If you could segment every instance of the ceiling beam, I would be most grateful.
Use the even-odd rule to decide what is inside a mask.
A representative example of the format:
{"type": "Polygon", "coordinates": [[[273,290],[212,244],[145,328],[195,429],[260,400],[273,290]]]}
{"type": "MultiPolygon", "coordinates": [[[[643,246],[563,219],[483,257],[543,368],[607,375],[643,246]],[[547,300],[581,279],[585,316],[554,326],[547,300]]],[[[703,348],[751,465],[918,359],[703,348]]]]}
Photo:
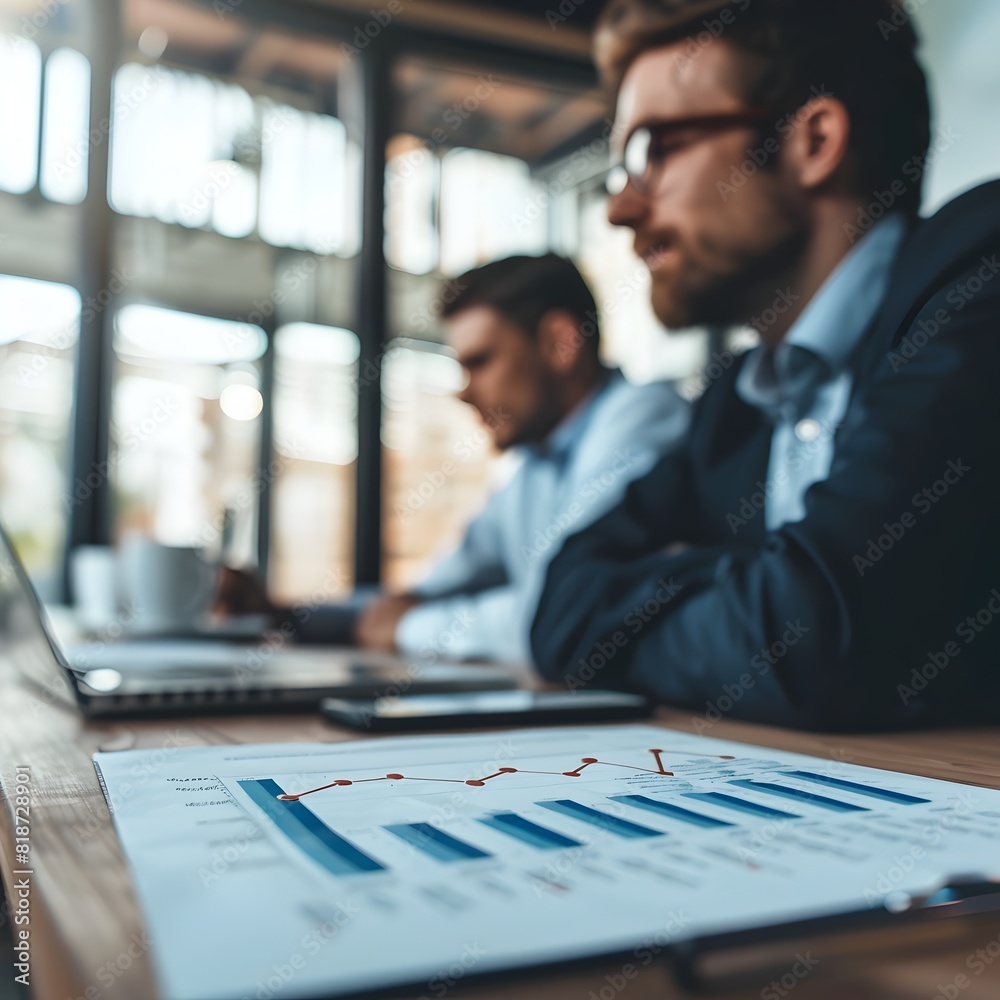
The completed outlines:
{"type": "Polygon", "coordinates": [[[363,30],[369,21],[374,21],[373,12],[383,17],[389,16],[400,25],[431,31],[438,34],[485,40],[523,49],[575,58],[589,63],[591,56],[591,37],[587,26],[572,24],[572,13],[565,20],[553,24],[543,17],[536,17],[514,11],[503,11],[472,3],[461,3],[450,0],[335,0],[311,0],[313,5],[330,9],[357,19],[357,26],[363,30]]]}

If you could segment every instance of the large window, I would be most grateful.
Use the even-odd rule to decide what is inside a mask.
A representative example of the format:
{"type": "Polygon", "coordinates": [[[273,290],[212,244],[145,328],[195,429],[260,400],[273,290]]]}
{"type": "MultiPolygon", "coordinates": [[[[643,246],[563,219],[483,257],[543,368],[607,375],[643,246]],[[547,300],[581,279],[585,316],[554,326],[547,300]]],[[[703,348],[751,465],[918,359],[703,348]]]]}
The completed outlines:
{"type": "Polygon", "coordinates": [[[89,132],[90,65],[80,52],[64,47],[52,53],[46,63],[40,187],[41,193],[52,201],[74,204],[81,202],[87,194],[87,173],[91,138],[89,132]]]}
{"type": "Polygon", "coordinates": [[[23,193],[32,189],[36,183],[38,163],[39,112],[41,89],[41,51],[34,42],[14,35],[0,35],[0,91],[4,96],[0,117],[0,131],[4,136],[3,155],[0,159],[0,189],[14,193],[23,193]]]}
{"type": "Polygon", "coordinates": [[[277,516],[273,526],[269,584],[273,598],[285,602],[330,600],[349,588],[353,580],[353,537],[358,429],[357,424],[358,338],[350,330],[294,322],[278,329],[275,336],[274,452],[280,467],[274,486],[273,509],[277,516]]]}
{"type": "Polygon", "coordinates": [[[116,72],[110,198],[118,212],[189,226],[209,228],[222,235],[238,239],[256,232],[270,244],[348,256],[355,252],[358,236],[356,187],[349,174],[357,168],[356,150],[349,149],[344,124],[333,116],[302,111],[265,97],[252,98],[244,87],[196,74],[129,62],[116,72]]]}
{"type": "Polygon", "coordinates": [[[225,511],[236,512],[229,561],[249,566],[268,555],[268,585],[276,598],[291,602],[348,587],[353,581],[358,339],[354,333],[356,258],[360,243],[360,146],[341,114],[357,100],[351,81],[343,78],[347,62],[336,39],[296,34],[245,20],[236,9],[225,13],[168,0],[124,0],[135,44],[114,76],[109,199],[115,211],[115,255],[128,274],[127,302],[115,320],[112,398],[115,537],[137,531],[166,541],[203,540],[217,549],[225,511]],[[262,528],[267,531],[265,550],[258,546],[262,528]]]}
{"type": "Polygon", "coordinates": [[[489,435],[471,408],[454,398],[464,379],[458,363],[441,348],[415,341],[400,341],[387,352],[383,365],[384,532],[383,574],[389,586],[404,587],[417,581],[428,558],[440,547],[457,540],[466,521],[481,507],[495,455],[489,435]]]}
{"type": "Polygon", "coordinates": [[[70,484],[69,470],[76,356],[81,307],[80,295],[67,285],[0,275],[0,453],[0,516],[43,592],[54,595],[60,571],[69,512],[96,484],[85,482],[70,484]]]}
{"type": "MultiPolygon", "coordinates": [[[[5,281],[5,316],[29,316],[32,323],[0,327],[0,509],[35,567],[59,579],[70,503],[77,538],[138,532],[162,541],[219,547],[226,510],[236,514],[228,558],[249,565],[266,554],[271,594],[283,601],[332,597],[352,585],[356,555],[370,568],[372,553],[356,553],[358,498],[382,512],[383,574],[391,585],[407,585],[480,507],[492,476],[504,474],[477,416],[455,398],[462,374],[446,347],[436,299],[458,273],[501,255],[555,250],[580,255],[604,298],[625,272],[601,265],[599,205],[581,186],[602,172],[601,154],[586,156],[587,173],[558,190],[551,177],[607,114],[588,68],[581,66],[563,79],[540,59],[506,60],[453,47],[453,57],[435,56],[403,40],[392,59],[384,247],[388,268],[388,324],[383,331],[360,326],[362,94],[359,57],[340,41],[346,21],[331,13],[329,32],[293,28],[247,15],[234,3],[222,12],[206,0],[121,0],[123,49],[110,53],[84,45],[96,0],[67,0],[38,24],[0,13],[0,84],[8,96],[0,115],[6,141],[0,163],[0,269],[33,276],[5,281]],[[358,462],[358,439],[373,440],[377,414],[357,401],[378,375],[382,377],[382,494],[375,496],[368,462],[358,462]],[[96,375],[78,412],[83,427],[73,428],[76,372],[96,375]],[[99,468],[70,470],[73,433],[99,468]],[[79,259],[85,227],[88,250],[108,273],[92,275],[79,259]],[[112,95],[107,112],[91,120],[92,90],[112,95]],[[108,153],[100,191],[88,188],[88,174],[108,153]],[[26,361],[36,373],[30,386],[18,382],[26,361]]],[[[640,293],[608,326],[607,356],[643,373],[681,373],[697,353],[674,345],[669,363],[625,331],[638,317],[640,293]]]]}
{"type": "Polygon", "coordinates": [[[119,536],[134,531],[168,544],[198,545],[217,552],[227,509],[233,513],[237,551],[226,554],[236,562],[252,562],[262,481],[260,474],[261,361],[267,338],[259,327],[136,304],[124,307],[115,318],[114,352],[116,369],[112,407],[112,448],[110,462],[119,536]]]}
{"type": "Polygon", "coordinates": [[[0,34],[0,91],[4,96],[0,114],[0,133],[4,135],[3,154],[0,158],[0,190],[18,194],[26,193],[38,186],[43,196],[51,201],[78,204],[86,194],[89,151],[89,107],[90,67],[86,58],[76,49],[59,47],[43,62],[42,51],[34,41],[21,36],[0,34]],[[41,99],[44,73],[44,107],[41,99]]]}

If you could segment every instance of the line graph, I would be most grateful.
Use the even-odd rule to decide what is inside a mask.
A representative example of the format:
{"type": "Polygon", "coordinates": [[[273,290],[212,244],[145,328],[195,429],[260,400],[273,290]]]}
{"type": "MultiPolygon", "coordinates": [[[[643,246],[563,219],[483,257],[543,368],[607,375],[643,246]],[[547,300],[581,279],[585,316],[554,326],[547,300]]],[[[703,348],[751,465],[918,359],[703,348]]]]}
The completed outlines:
{"type": "Polygon", "coordinates": [[[656,769],[602,760],[594,757],[583,757],[580,764],[572,770],[562,771],[537,770],[512,767],[501,767],[497,770],[480,778],[445,778],[408,775],[398,772],[390,772],[382,776],[368,778],[336,779],[323,785],[296,793],[283,793],[276,796],[280,801],[295,802],[306,796],[332,789],[352,786],[356,784],[384,781],[423,781],[449,783],[458,783],[473,787],[483,787],[487,782],[505,775],[518,774],[541,774],[573,778],[580,777],[584,770],[595,765],[623,768],[638,773],[646,773],[671,778],[675,774],[665,768],[662,758],[663,754],[670,753],[681,756],[708,758],[719,760],[735,760],[732,755],[709,755],[687,751],[670,751],[659,748],[650,748],[647,752],[653,755],[656,769]]]}

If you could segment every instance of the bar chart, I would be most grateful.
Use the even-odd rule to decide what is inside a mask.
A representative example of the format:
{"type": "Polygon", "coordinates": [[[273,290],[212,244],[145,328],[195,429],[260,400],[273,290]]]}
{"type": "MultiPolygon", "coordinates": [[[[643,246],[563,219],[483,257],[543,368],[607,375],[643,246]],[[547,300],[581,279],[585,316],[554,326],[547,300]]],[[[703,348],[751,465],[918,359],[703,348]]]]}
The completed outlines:
{"type": "Polygon", "coordinates": [[[551,780],[581,778],[588,767],[603,764],[660,780],[655,794],[607,794],[587,802],[568,797],[530,798],[521,802],[521,810],[489,811],[489,800],[480,811],[471,793],[465,804],[473,825],[459,836],[438,819],[380,824],[379,830],[392,836],[424,860],[440,865],[504,858],[510,851],[481,841],[475,830],[482,827],[501,835],[502,841],[533,852],[581,850],[630,842],[659,840],[672,845],[691,838],[694,831],[722,831],[739,836],[755,830],[755,824],[801,822],[807,830],[821,813],[848,816],[871,813],[879,804],[903,808],[927,804],[929,799],[896,790],[805,770],[784,770],[754,777],[732,776],[757,764],[728,755],[697,758],[694,770],[704,788],[693,788],[685,778],[683,760],[668,771],[663,762],[664,750],[652,750],[655,768],[584,757],[573,770],[503,767],[477,778],[405,775],[398,770],[374,777],[341,778],[300,792],[289,790],[272,778],[242,779],[237,784],[295,848],[334,877],[384,873],[394,865],[368,848],[363,848],[329,822],[333,799],[326,800],[316,793],[332,793],[377,782],[390,793],[404,782],[451,783],[482,790],[491,779],[520,775],[545,776],[551,780]],[[706,760],[720,762],[711,770],[706,774],[706,760]],[[570,829],[559,828],[559,819],[570,821],[570,829]],[[550,814],[550,823],[539,821],[543,812],[550,814]],[[662,822],[650,826],[652,816],[662,822]],[[808,786],[824,788],[822,794],[808,786]]]}
{"type": "Polygon", "coordinates": [[[118,826],[169,980],[167,995],[185,997],[253,995],[274,971],[274,963],[302,955],[295,986],[301,993],[350,995],[377,984],[425,982],[473,949],[478,971],[632,949],[644,941],[672,942],[695,935],[883,906],[890,895],[925,892],[956,876],[1000,877],[1000,792],[636,725],[371,740],[345,743],[181,748],[165,764],[128,751],[98,755],[118,826]],[[211,942],[226,925],[239,925],[238,954],[218,974],[211,942]],[[136,768],[148,766],[151,779],[136,785],[136,768]]]}

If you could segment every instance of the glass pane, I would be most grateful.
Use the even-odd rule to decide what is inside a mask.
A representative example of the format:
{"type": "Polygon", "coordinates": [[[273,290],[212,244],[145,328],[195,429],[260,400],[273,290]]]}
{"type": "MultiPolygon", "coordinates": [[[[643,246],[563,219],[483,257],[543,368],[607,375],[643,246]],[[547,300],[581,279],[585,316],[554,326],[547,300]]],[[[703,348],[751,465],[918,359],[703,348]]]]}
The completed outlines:
{"type": "Polygon", "coordinates": [[[424,274],[434,270],[438,262],[438,237],[435,219],[438,167],[438,157],[414,137],[401,136],[391,144],[386,175],[386,232],[385,249],[387,262],[392,266],[414,274],[424,274]]]}
{"type": "Polygon", "coordinates": [[[342,122],[330,116],[298,111],[290,107],[267,104],[264,110],[261,151],[261,188],[260,233],[263,239],[275,245],[294,247],[324,253],[343,253],[347,242],[346,160],[347,156],[346,130],[342,122]]]}
{"type": "Polygon", "coordinates": [[[110,193],[111,205],[120,212],[198,228],[221,221],[227,235],[244,235],[253,229],[255,218],[254,194],[243,166],[236,160],[254,146],[257,127],[254,103],[243,87],[221,83],[200,75],[128,63],[115,74],[110,193]]]}
{"type": "Polygon", "coordinates": [[[658,321],[651,307],[649,271],[633,252],[631,230],[613,226],[607,220],[605,195],[600,191],[581,197],[579,264],[592,289],[597,302],[601,321],[602,355],[607,362],[621,368],[632,382],[643,383],[661,379],[681,380],[696,375],[705,366],[707,338],[703,331],[667,332],[658,321]]]}
{"type": "Polygon", "coordinates": [[[352,585],[353,573],[357,439],[357,393],[359,341],[350,330],[296,322],[277,329],[275,340],[274,438],[276,457],[281,467],[272,496],[272,544],[268,586],[274,599],[291,604],[300,602],[325,603],[352,585]]]}
{"type": "Polygon", "coordinates": [[[121,310],[115,318],[111,465],[118,537],[133,530],[167,544],[197,545],[218,551],[224,512],[228,507],[235,512],[234,546],[227,556],[236,563],[254,562],[258,504],[262,483],[259,473],[262,398],[258,360],[266,347],[265,333],[256,326],[133,304],[121,310]]]}
{"type": "Polygon", "coordinates": [[[456,149],[445,155],[442,165],[440,220],[441,230],[441,271],[448,275],[456,275],[470,268],[493,259],[516,253],[543,253],[547,248],[547,194],[541,184],[531,179],[527,164],[515,158],[471,149],[456,149]]]}
{"type": "Polygon", "coordinates": [[[0,516],[44,596],[55,598],[63,555],[67,517],[75,501],[90,487],[84,482],[68,489],[76,354],[82,302],[76,290],[66,285],[0,275],[0,395],[0,516]]]}
{"type": "Polygon", "coordinates": [[[61,48],[52,53],[46,64],[42,159],[40,186],[42,194],[51,200],[71,204],[80,203],[86,195],[89,147],[90,83],[90,66],[86,57],[73,49],[61,48]]]}
{"type": "Polygon", "coordinates": [[[482,505],[495,454],[491,440],[473,410],[454,396],[464,382],[459,364],[442,349],[408,340],[390,348],[383,362],[383,422],[382,433],[385,484],[383,513],[384,577],[388,586],[403,587],[416,581],[428,559],[442,546],[457,540],[466,523],[482,505]]]}
{"type": "Polygon", "coordinates": [[[34,187],[37,173],[41,71],[41,55],[38,45],[24,38],[10,35],[0,35],[0,92],[4,95],[0,106],[0,133],[3,137],[2,152],[0,156],[0,189],[15,193],[25,193],[34,187]]]}

